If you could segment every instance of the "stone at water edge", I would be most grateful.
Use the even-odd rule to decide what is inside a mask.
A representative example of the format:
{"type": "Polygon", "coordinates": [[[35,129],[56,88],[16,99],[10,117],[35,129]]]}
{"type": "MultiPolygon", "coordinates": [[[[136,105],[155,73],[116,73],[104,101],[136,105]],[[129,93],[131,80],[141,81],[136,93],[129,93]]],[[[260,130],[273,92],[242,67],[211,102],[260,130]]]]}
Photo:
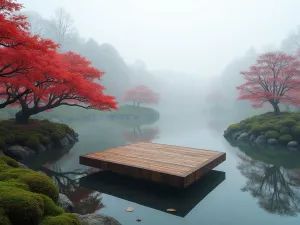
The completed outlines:
{"type": "Polygon", "coordinates": [[[271,138],[269,139],[268,139],[267,143],[270,145],[276,145],[280,142],[276,139],[271,138]]]}
{"type": "Polygon", "coordinates": [[[289,143],[288,141],[287,148],[288,148],[292,151],[297,151],[298,149],[298,142],[294,141],[290,141],[289,143]]]}
{"type": "Polygon", "coordinates": [[[249,134],[246,132],[245,132],[240,135],[239,136],[237,139],[237,140],[242,141],[248,140],[249,138],[249,134]]]}
{"type": "Polygon", "coordinates": [[[265,145],[267,141],[267,139],[264,135],[260,135],[260,137],[259,135],[255,141],[254,140],[255,144],[260,145],[265,145]]]}
{"type": "Polygon", "coordinates": [[[4,151],[5,155],[6,155],[12,158],[17,160],[21,160],[31,155],[33,155],[33,153],[29,151],[25,150],[27,149],[21,146],[15,145],[14,145],[12,146],[11,146],[7,149],[4,151]]]}
{"type": "Polygon", "coordinates": [[[3,150],[0,150],[0,155],[4,155],[3,150]]]}
{"type": "Polygon", "coordinates": [[[73,137],[69,134],[67,132],[66,137],[70,143],[70,144],[74,144],[76,142],[73,137]]]}
{"type": "Polygon", "coordinates": [[[120,225],[122,224],[115,219],[115,218],[101,214],[94,214],[80,215],[75,213],[75,215],[79,217],[80,220],[82,225],[120,225]]]}
{"type": "Polygon", "coordinates": [[[256,140],[257,136],[253,134],[249,137],[249,141],[252,142],[254,142],[256,140]]]}
{"type": "Polygon", "coordinates": [[[19,167],[20,168],[28,169],[29,168],[25,165],[19,162],[18,161],[19,167]]]}
{"type": "Polygon", "coordinates": [[[65,137],[63,137],[60,141],[61,145],[64,146],[68,146],[69,144],[69,140],[65,137]]]}
{"type": "Polygon", "coordinates": [[[74,212],[74,205],[66,195],[59,193],[59,197],[57,203],[57,205],[63,209],[64,209],[65,212],[70,213],[74,212]]]}
{"type": "Polygon", "coordinates": [[[243,132],[236,132],[238,133],[234,133],[232,136],[232,137],[234,140],[238,139],[238,138],[241,134],[243,132]]]}
{"type": "Polygon", "coordinates": [[[39,153],[45,153],[47,151],[46,147],[41,144],[38,144],[37,151],[39,153]]]}

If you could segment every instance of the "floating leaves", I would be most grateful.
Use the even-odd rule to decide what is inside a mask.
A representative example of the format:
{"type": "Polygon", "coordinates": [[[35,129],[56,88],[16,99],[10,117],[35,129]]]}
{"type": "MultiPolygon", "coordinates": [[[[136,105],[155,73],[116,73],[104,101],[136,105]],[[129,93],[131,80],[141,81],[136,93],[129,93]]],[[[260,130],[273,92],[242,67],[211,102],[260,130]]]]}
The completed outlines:
{"type": "Polygon", "coordinates": [[[168,207],[167,212],[176,212],[176,209],[170,208],[169,209],[168,207]]]}
{"type": "Polygon", "coordinates": [[[133,208],[131,207],[127,207],[126,210],[128,212],[133,212],[133,208]]]}

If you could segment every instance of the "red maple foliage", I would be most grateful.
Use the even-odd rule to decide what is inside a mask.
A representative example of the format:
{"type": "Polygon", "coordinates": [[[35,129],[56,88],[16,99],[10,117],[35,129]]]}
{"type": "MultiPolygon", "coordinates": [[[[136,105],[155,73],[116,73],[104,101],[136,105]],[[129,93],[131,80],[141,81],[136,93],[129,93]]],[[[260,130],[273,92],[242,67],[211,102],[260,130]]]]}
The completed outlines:
{"type": "Polygon", "coordinates": [[[135,106],[140,106],[140,104],[157,104],[159,101],[159,95],[147,87],[143,85],[140,85],[136,87],[128,90],[125,93],[123,100],[125,102],[133,102],[135,106]]]}
{"type": "Polygon", "coordinates": [[[62,105],[82,107],[82,108],[104,110],[117,109],[117,104],[115,101],[115,97],[103,94],[104,88],[102,85],[95,82],[96,79],[100,79],[103,74],[104,73],[92,67],[90,61],[79,55],[71,52],[63,53],[53,52],[43,56],[43,61],[39,67],[32,68],[28,74],[23,75],[21,79],[17,76],[10,78],[3,78],[0,86],[3,96],[6,100],[11,96],[19,95],[19,97],[14,104],[21,105],[21,110],[16,115],[16,119],[17,123],[27,123],[30,116],[48,110],[55,108],[62,105]]]}
{"type": "Polygon", "coordinates": [[[113,96],[105,95],[103,86],[95,82],[100,79],[104,73],[92,67],[90,62],[80,55],[71,52],[63,53],[58,53],[58,46],[53,41],[36,36],[31,36],[28,30],[28,25],[25,16],[13,14],[21,9],[21,5],[12,0],[0,0],[0,80],[0,108],[4,108],[8,105],[17,105],[21,106],[21,110],[16,115],[16,119],[17,123],[27,123],[30,116],[63,105],[76,106],[88,109],[90,108],[104,110],[117,109],[117,104],[113,96]]]}
{"type": "Polygon", "coordinates": [[[279,103],[290,104],[295,106],[300,104],[300,95],[298,94],[300,89],[300,61],[296,57],[280,52],[269,52],[271,53],[266,53],[258,57],[256,64],[250,67],[249,71],[242,71],[241,73],[247,81],[243,85],[236,87],[240,92],[239,100],[249,100],[253,102],[253,107],[262,107],[266,103],[270,103],[273,107],[275,113],[280,113],[279,103]]]}
{"type": "Polygon", "coordinates": [[[12,0],[0,0],[0,70],[0,78],[5,77],[9,77],[26,73],[32,68],[37,65],[34,65],[42,58],[38,58],[39,55],[44,54],[49,50],[56,50],[57,46],[56,44],[49,40],[43,39],[38,36],[31,36],[29,30],[29,25],[25,16],[20,14],[14,14],[22,8],[22,5],[12,0]]]}

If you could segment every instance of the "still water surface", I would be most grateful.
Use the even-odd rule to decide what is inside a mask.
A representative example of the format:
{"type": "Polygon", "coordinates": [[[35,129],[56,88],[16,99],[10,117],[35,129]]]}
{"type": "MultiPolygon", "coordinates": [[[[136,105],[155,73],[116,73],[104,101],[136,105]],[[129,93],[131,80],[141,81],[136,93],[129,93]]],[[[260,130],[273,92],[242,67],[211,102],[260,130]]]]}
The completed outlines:
{"type": "MultiPolygon", "coordinates": [[[[83,213],[93,213],[94,211],[115,217],[124,225],[140,224],[151,225],[155,224],[160,225],[197,225],[201,224],[220,225],[240,225],[267,224],[278,225],[284,224],[295,225],[300,223],[300,186],[300,168],[285,169],[279,165],[275,166],[249,158],[237,148],[231,146],[222,136],[224,130],[229,123],[204,120],[173,119],[162,116],[159,121],[151,125],[136,127],[125,126],[116,122],[102,120],[70,124],[79,134],[80,141],[73,147],[69,153],[57,161],[48,163],[43,167],[52,171],[51,175],[58,180],[62,187],[62,191],[66,193],[76,205],[76,211],[83,213]],[[227,153],[227,160],[215,169],[224,173],[217,172],[213,175],[206,177],[199,185],[200,198],[196,192],[191,191],[192,195],[188,196],[190,200],[186,202],[185,212],[178,216],[166,213],[161,208],[165,207],[164,203],[152,196],[150,192],[143,196],[139,196],[138,187],[131,183],[133,189],[138,189],[132,193],[127,188],[127,199],[140,199],[143,203],[151,204],[152,208],[119,198],[114,196],[114,192],[124,193],[123,186],[114,187],[111,194],[100,193],[89,188],[83,187],[76,181],[76,175],[71,173],[79,169],[87,169],[78,163],[80,155],[126,144],[135,141],[151,141],[158,143],[223,151],[227,153]],[[124,210],[130,206],[135,210],[130,213],[124,210]],[[217,179],[215,187],[211,187],[214,180],[217,179]],[[136,222],[138,218],[142,222],[136,222]]],[[[97,178],[90,187],[97,187],[101,190],[101,185],[97,185],[97,178]]],[[[176,208],[176,202],[172,208],[176,208]]],[[[181,204],[185,204],[184,199],[181,204]]]]}

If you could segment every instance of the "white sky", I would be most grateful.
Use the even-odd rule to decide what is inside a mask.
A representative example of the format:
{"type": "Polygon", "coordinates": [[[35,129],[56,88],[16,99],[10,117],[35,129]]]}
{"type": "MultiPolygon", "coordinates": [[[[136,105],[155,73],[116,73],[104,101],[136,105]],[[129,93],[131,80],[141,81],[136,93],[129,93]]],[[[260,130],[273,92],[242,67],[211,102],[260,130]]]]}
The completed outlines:
{"type": "Polygon", "coordinates": [[[27,9],[39,12],[43,17],[50,18],[56,8],[62,6],[71,14],[81,35],[85,37],[92,37],[101,43],[106,42],[114,45],[126,62],[132,62],[137,59],[144,61],[149,69],[171,69],[177,71],[183,71],[194,74],[198,77],[218,75],[222,70],[233,58],[244,54],[247,49],[253,46],[259,49],[270,44],[278,45],[286,36],[300,24],[300,0],[173,0],[60,0],[19,0],[27,9]]]}

